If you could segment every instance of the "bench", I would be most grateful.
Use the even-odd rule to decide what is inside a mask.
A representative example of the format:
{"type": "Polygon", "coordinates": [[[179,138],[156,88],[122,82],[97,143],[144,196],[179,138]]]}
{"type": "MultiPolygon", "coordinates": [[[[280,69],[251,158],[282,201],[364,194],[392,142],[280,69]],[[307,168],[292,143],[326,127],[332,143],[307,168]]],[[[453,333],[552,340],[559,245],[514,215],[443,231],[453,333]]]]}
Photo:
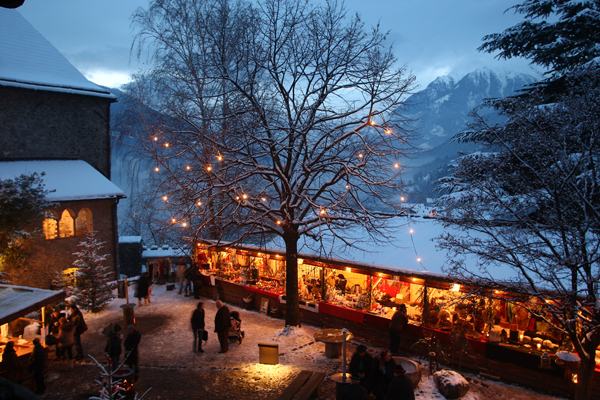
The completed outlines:
{"type": "Polygon", "coordinates": [[[276,400],[306,400],[315,396],[319,385],[325,377],[325,373],[303,370],[298,375],[283,391],[276,400]]]}

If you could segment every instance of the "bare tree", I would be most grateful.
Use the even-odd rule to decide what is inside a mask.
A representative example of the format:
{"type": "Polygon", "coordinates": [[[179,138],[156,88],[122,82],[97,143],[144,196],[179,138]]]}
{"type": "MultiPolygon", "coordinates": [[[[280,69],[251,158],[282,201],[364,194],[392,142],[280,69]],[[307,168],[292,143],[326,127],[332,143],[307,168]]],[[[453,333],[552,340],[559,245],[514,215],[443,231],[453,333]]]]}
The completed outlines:
{"type": "Polygon", "coordinates": [[[553,94],[552,103],[548,102],[548,91],[541,86],[525,95],[499,100],[488,100],[487,105],[495,107],[509,119],[504,125],[488,126],[484,120],[477,117],[470,130],[460,135],[458,139],[487,145],[497,150],[489,153],[478,153],[463,157],[457,165],[452,176],[443,181],[443,187],[451,192],[442,199],[450,212],[444,223],[464,228],[464,236],[443,235],[441,246],[454,252],[451,262],[451,272],[473,280],[473,285],[485,288],[505,289],[513,298],[504,298],[526,308],[535,316],[543,319],[569,339],[581,359],[576,399],[590,399],[596,349],[600,343],[600,308],[598,286],[600,275],[600,171],[597,166],[600,160],[600,70],[594,66],[563,77],[563,92],[553,94]],[[462,260],[465,254],[476,255],[481,264],[478,271],[466,267],[462,260]],[[500,281],[495,268],[511,268],[514,274],[512,279],[500,281]]]}
{"type": "Polygon", "coordinates": [[[254,240],[263,244],[272,237],[281,237],[286,249],[287,325],[299,325],[297,254],[300,237],[310,237],[318,248],[326,237],[343,246],[359,246],[365,237],[389,239],[386,229],[400,212],[400,160],[409,150],[408,133],[385,118],[399,107],[412,87],[414,78],[395,66],[396,61],[377,26],[368,31],[358,16],[349,17],[345,9],[334,1],[316,5],[294,0],[267,0],[256,3],[243,1],[234,3],[224,0],[158,0],[152,2],[148,10],[137,10],[133,21],[140,29],[137,42],[139,51],[149,50],[155,66],[151,73],[156,94],[154,108],[170,116],[173,120],[150,128],[144,145],[155,160],[165,204],[172,210],[172,223],[192,225],[196,236],[235,241],[254,240]],[[356,235],[357,228],[363,228],[363,236],[356,235]]]}

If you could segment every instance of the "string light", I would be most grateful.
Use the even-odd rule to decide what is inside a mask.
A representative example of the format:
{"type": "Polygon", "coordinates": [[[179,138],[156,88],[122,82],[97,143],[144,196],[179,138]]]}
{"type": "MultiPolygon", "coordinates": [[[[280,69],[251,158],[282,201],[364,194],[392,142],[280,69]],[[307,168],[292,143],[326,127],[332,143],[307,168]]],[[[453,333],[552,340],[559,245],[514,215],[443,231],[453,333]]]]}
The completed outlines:
{"type": "Polygon", "coordinates": [[[281,225],[281,221],[279,220],[276,221],[277,225],[281,225]]]}
{"type": "Polygon", "coordinates": [[[218,155],[220,156],[217,156],[217,160],[219,161],[222,161],[223,157],[222,159],[222,156],[218,155]]]}
{"type": "Polygon", "coordinates": [[[247,199],[248,196],[245,194],[243,194],[242,197],[243,199],[247,199]]]}
{"type": "Polygon", "coordinates": [[[167,147],[169,147],[169,143],[165,143],[165,147],[169,148],[167,147]]]}
{"type": "Polygon", "coordinates": [[[409,232],[411,235],[414,233],[414,230],[411,228],[410,227],[409,232]]]}
{"type": "Polygon", "coordinates": [[[159,167],[155,167],[155,171],[158,172],[159,171],[159,167]]]}
{"type": "Polygon", "coordinates": [[[399,163],[395,163],[394,166],[395,168],[399,168],[400,167],[399,163]]]}
{"type": "Polygon", "coordinates": [[[171,222],[172,220],[172,223],[176,223],[176,222],[175,218],[172,218],[171,222]]]}
{"type": "Polygon", "coordinates": [[[154,141],[158,141],[158,137],[156,135],[154,138],[154,141]]]}
{"type": "Polygon", "coordinates": [[[260,199],[264,202],[265,202],[268,200],[264,197],[263,197],[260,199]]]}
{"type": "Polygon", "coordinates": [[[388,134],[388,135],[392,133],[392,132],[391,128],[387,128],[386,130],[385,128],[385,133],[388,134]]]}
{"type": "Polygon", "coordinates": [[[376,126],[376,122],[373,120],[371,120],[370,123],[370,125],[375,126],[376,126]]]}
{"type": "Polygon", "coordinates": [[[361,153],[359,153],[358,156],[359,158],[363,158],[363,154],[361,153]]]}
{"type": "Polygon", "coordinates": [[[185,222],[183,222],[182,225],[183,227],[187,227],[187,223],[185,222]]]}
{"type": "Polygon", "coordinates": [[[165,194],[165,196],[163,196],[163,200],[166,201],[168,200],[168,198],[165,194]]]}
{"type": "Polygon", "coordinates": [[[208,165],[210,166],[207,166],[207,170],[209,173],[212,169],[212,166],[208,165]]]}
{"type": "Polygon", "coordinates": [[[190,165],[186,166],[186,170],[188,170],[188,171],[192,168],[189,166],[190,165]]]}
{"type": "Polygon", "coordinates": [[[198,206],[202,206],[202,202],[200,201],[198,201],[197,204],[198,206]]]}
{"type": "Polygon", "coordinates": [[[416,261],[420,263],[421,262],[421,258],[419,257],[418,256],[416,260],[418,260],[416,261]]]}
{"type": "Polygon", "coordinates": [[[405,201],[405,197],[403,195],[402,197],[401,195],[400,200],[404,202],[405,201]]]}

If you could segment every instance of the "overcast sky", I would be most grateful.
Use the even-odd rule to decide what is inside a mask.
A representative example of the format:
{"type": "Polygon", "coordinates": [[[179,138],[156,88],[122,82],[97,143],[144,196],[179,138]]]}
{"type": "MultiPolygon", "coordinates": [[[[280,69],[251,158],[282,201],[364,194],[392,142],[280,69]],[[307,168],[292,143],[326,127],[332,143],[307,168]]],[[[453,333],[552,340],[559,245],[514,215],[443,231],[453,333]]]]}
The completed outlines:
{"type": "MultiPolygon", "coordinates": [[[[380,23],[382,30],[389,32],[399,63],[406,65],[416,76],[421,89],[438,76],[450,73],[460,75],[482,66],[513,68],[522,68],[528,64],[525,60],[505,61],[495,60],[492,55],[476,51],[484,35],[499,32],[520,21],[523,16],[503,12],[520,1],[516,0],[346,0],[346,6],[350,11],[359,13],[368,26],[380,23]]],[[[117,87],[128,81],[131,75],[145,66],[129,55],[135,32],[130,28],[131,16],[137,7],[147,7],[148,0],[25,0],[25,4],[17,10],[91,81],[104,86],[117,87]]]]}

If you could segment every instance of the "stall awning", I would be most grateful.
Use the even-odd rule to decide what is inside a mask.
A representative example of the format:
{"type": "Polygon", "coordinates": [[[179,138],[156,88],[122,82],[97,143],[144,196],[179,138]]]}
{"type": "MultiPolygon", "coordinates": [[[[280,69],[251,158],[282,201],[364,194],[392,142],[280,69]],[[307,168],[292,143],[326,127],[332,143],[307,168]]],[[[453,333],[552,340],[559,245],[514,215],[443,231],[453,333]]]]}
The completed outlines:
{"type": "Polygon", "coordinates": [[[0,325],[10,322],[18,318],[40,309],[45,306],[63,299],[67,296],[63,290],[58,291],[19,286],[0,284],[0,325]]]}

